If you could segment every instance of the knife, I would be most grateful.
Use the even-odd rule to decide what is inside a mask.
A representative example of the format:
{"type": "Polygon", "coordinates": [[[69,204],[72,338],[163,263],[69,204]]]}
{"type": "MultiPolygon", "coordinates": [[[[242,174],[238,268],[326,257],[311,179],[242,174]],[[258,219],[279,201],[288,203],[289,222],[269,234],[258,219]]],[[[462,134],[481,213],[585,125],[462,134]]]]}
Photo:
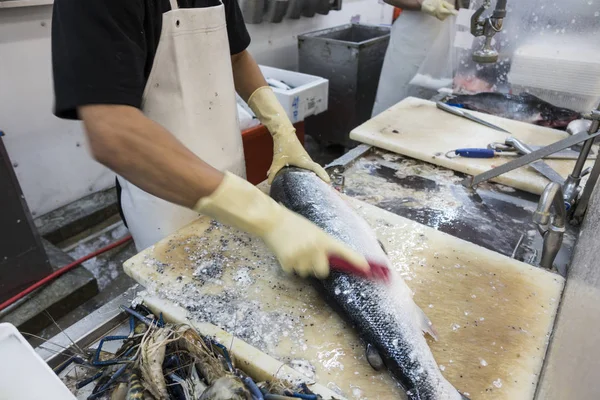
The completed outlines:
{"type": "Polygon", "coordinates": [[[474,116],[471,114],[461,110],[459,108],[453,107],[445,103],[438,101],[436,104],[437,108],[457,116],[462,117],[485,126],[496,130],[510,134],[510,132],[498,126],[488,122],[484,120],[474,116]]]}
{"type": "MultiPolygon", "coordinates": [[[[552,182],[556,182],[562,185],[564,182],[564,178],[559,174],[551,167],[547,163],[540,159],[530,164],[529,165],[552,182]]],[[[506,139],[505,143],[517,149],[520,153],[527,154],[532,153],[534,150],[524,143],[514,137],[510,137],[506,139]]]]}

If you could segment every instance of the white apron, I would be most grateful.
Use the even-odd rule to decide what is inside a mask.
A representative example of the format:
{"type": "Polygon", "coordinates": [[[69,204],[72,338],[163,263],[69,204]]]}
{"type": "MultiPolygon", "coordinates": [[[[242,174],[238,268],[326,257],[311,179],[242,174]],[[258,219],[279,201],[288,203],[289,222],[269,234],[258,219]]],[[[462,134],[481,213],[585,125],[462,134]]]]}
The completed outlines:
{"type": "MultiPolygon", "coordinates": [[[[146,116],[164,127],[200,158],[218,170],[226,170],[245,178],[245,166],[242,139],[238,124],[236,102],[224,8],[222,4],[213,7],[179,9],[176,0],[170,0],[172,10],[164,14],[161,35],[153,65],[143,96],[142,110],[146,116]]],[[[122,189],[121,204],[128,227],[134,239],[138,251],[145,249],[198,217],[197,213],[150,195],[122,178],[118,177],[122,189]]]]}
{"type": "Polygon", "coordinates": [[[409,84],[427,55],[431,46],[437,37],[443,25],[441,21],[434,17],[419,11],[404,10],[392,26],[389,44],[385,55],[372,115],[375,116],[409,96],[430,99],[437,91],[409,84]]]}

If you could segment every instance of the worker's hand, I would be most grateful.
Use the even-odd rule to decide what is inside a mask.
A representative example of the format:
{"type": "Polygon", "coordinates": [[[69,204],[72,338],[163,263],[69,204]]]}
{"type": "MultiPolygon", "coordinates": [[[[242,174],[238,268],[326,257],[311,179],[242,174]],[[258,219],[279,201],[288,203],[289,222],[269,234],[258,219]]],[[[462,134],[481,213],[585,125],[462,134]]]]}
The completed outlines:
{"type": "Polygon", "coordinates": [[[442,21],[446,19],[449,15],[457,15],[458,13],[453,4],[447,1],[443,0],[422,0],[421,5],[421,11],[425,13],[433,16],[437,18],[442,21]]]}
{"type": "Polygon", "coordinates": [[[329,182],[329,176],[323,168],[312,160],[296,136],[296,132],[285,111],[281,105],[270,87],[265,86],[256,90],[249,98],[248,104],[263,125],[267,127],[273,137],[274,147],[274,152],[273,161],[268,172],[268,180],[270,184],[278,172],[283,168],[287,166],[294,166],[313,171],[325,182],[329,182]]]}
{"type": "Polygon", "coordinates": [[[276,256],[284,271],[294,272],[303,277],[313,275],[322,279],[329,275],[329,257],[334,256],[343,259],[362,271],[369,272],[370,267],[365,258],[341,242],[331,237],[311,222],[283,207],[250,183],[230,173],[226,173],[223,181],[214,193],[207,197],[200,199],[194,208],[198,212],[211,217],[223,223],[237,228],[261,238],[276,256]]]}

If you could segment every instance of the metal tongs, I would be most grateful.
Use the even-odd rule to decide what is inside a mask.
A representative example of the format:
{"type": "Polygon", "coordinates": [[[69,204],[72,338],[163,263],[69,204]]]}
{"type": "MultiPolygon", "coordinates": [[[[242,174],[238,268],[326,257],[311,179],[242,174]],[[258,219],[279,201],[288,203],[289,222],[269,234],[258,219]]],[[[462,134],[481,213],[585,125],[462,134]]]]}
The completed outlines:
{"type": "MultiPolygon", "coordinates": [[[[528,151],[520,144],[523,143],[511,137],[508,137],[505,142],[493,142],[488,145],[488,149],[492,150],[500,155],[511,156],[519,156],[524,154],[528,154],[528,151]]],[[[570,149],[565,150],[554,153],[545,157],[547,159],[554,159],[575,160],[579,158],[580,152],[570,149]]],[[[528,145],[529,149],[533,152],[545,146],[528,145]]],[[[589,152],[593,157],[594,153],[589,152]]]]}

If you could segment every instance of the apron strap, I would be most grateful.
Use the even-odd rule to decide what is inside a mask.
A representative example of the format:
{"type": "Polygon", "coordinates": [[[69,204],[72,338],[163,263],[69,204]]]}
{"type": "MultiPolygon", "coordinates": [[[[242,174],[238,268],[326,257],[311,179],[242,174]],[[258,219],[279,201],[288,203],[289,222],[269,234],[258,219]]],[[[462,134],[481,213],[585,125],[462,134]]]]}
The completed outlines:
{"type": "Polygon", "coordinates": [[[174,10],[178,9],[179,8],[177,0],[168,0],[170,1],[171,9],[174,10]]]}

